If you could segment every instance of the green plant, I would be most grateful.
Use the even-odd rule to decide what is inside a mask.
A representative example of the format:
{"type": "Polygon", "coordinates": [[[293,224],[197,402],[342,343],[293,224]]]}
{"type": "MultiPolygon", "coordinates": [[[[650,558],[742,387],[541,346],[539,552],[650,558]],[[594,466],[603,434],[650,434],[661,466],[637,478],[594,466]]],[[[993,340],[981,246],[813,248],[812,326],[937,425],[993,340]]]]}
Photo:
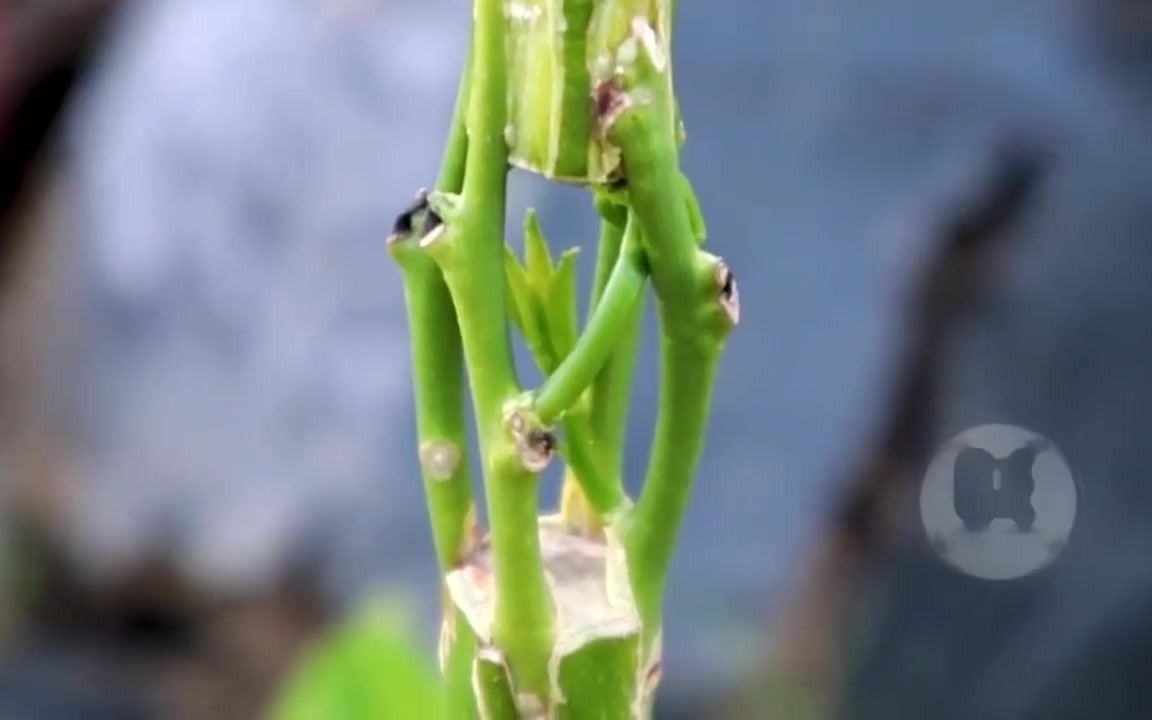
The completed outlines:
{"type": "Polygon", "coordinates": [[[280,720],[358,720],[383,718],[433,720],[445,718],[445,696],[431,660],[421,656],[412,637],[410,615],[398,606],[374,600],[352,615],[345,624],[323,640],[296,670],[283,695],[278,699],[272,715],[280,720]]]}
{"type": "Polygon", "coordinates": [[[441,653],[448,717],[647,718],[660,673],[661,601],[677,534],[701,453],[717,364],[726,337],[739,318],[733,275],[721,259],[701,250],[705,227],[693,192],[678,163],[683,136],[672,84],[671,43],[674,0],[475,0],[473,41],[437,186],[399,216],[389,243],[404,279],[409,318],[421,461],[433,534],[446,591],[441,653]],[[511,166],[589,187],[602,222],[591,303],[581,330],[577,310],[574,250],[553,259],[534,212],[526,217],[524,263],[504,244],[506,179],[511,166]],[[625,492],[621,474],[624,437],[646,286],[654,288],[661,333],[660,404],[644,489],[634,504],[625,492]],[[472,393],[490,532],[478,530],[466,445],[465,378],[472,393]],[[539,517],[538,476],[556,455],[566,464],[563,500],[559,514],[539,517]],[[539,389],[522,389],[513,361],[510,326],[517,328],[546,378],[539,389]]]}

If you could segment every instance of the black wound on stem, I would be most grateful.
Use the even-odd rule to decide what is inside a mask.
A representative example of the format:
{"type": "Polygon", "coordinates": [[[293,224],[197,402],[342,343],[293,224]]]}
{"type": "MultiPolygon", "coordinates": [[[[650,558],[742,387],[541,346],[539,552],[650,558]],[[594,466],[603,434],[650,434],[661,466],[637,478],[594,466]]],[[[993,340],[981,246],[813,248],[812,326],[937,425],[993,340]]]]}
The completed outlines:
{"type": "Polygon", "coordinates": [[[422,188],[417,193],[412,203],[395,218],[389,238],[389,242],[394,242],[414,237],[422,237],[443,224],[443,219],[430,207],[428,191],[422,188]]]}
{"type": "Polygon", "coordinates": [[[738,288],[734,274],[728,264],[721,259],[717,264],[715,273],[717,283],[719,287],[719,297],[720,303],[733,327],[739,324],[740,316],[740,306],[738,288]]]}

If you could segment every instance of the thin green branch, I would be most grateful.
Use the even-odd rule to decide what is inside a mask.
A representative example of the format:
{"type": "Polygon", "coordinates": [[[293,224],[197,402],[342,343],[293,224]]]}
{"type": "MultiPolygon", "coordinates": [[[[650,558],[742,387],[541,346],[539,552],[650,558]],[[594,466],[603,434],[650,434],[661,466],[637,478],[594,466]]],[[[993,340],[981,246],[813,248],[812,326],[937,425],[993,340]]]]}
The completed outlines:
{"type": "Polygon", "coordinates": [[[627,206],[618,203],[609,190],[601,190],[596,193],[595,205],[601,218],[598,243],[595,273],[587,316],[591,318],[615,266],[623,241],[627,216],[627,206]]]}
{"type": "MultiPolygon", "coordinates": [[[[475,510],[468,458],[463,375],[463,353],[455,309],[443,275],[434,260],[419,250],[412,222],[418,211],[426,223],[428,217],[423,197],[417,207],[398,218],[397,229],[406,235],[389,239],[392,253],[402,270],[409,327],[421,467],[433,538],[442,575],[459,566],[468,552],[475,524],[475,510]]],[[[447,706],[452,717],[472,717],[475,713],[475,699],[471,692],[471,658],[475,650],[475,637],[461,611],[446,603],[445,620],[457,629],[444,669],[447,706]]],[[[460,192],[463,183],[467,148],[465,121],[469,74],[466,68],[461,78],[447,144],[436,187],[441,192],[460,192]]]]}
{"type": "Polygon", "coordinates": [[[437,190],[449,193],[460,193],[463,189],[467,159],[468,145],[468,137],[466,121],[469,106],[472,60],[470,47],[465,62],[465,66],[459,82],[453,110],[452,122],[447,143],[438,175],[437,190]]]}
{"type": "MultiPolygon", "coordinates": [[[[619,458],[605,453],[600,440],[606,436],[611,438],[613,448],[622,442],[623,428],[595,427],[592,421],[596,400],[581,404],[581,400],[615,354],[623,348],[626,359],[635,345],[636,321],[637,309],[641,304],[647,274],[637,230],[632,224],[617,254],[617,260],[603,293],[574,349],[545,381],[535,396],[533,408],[543,424],[550,425],[563,417],[567,439],[566,447],[567,459],[584,494],[593,509],[603,518],[620,511],[627,501],[623,488],[619,458]]],[[[618,413],[611,419],[621,425],[626,419],[626,413],[618,413]]]]}
{"type": "Polygon", "coordinates": [[[623,245],[602,297],[573,349],[545,381],[534,397],[534,408],[543,423],[548,425],[560,419],[564,412],[573,406],[590,385],[616,346],[627,327],[632,311],[642,294],[647,275],[643,259],[643,250],[635,233],[629,233],[623,245]]]}
{"type": "MultiPolygon", "coordinates": [[[[608,360],[594,380],[591,392],[592,405],[591,414],[591,424],[595,432],[595,446],[601,467],[612,468],[618,473],[623,473],[624,448],[638,350],[642,334],[645,302],[645,294],[641,293],[628,312],[618,340],[608,360]]],[[[639,239],[639,225],[634,219],[628,222],[628,235],[635,235],[635,240],[625,240],[624,244],[642,250],[642,244],[639,239]]]]}
{"type": "Polygon", "coordinates": [[[567,415],[564,424],[566,437],[565,458],[576,481],[592,509],[601,518],[609,517],[625,507],[627,501],[619,473],[603,464],[597,452],[597,436],[591,423],[591,416],[586,408],[580,408],[567,415]]]}
{"type": "MultiPolygon", "coordinates": [[[[422,202],[400,217],[390,243],[391,253],[402,271],[408,320],[420,456],[430,523],[441,571],[445,573],[459,565],[471,532],[472,484],[467,456],[467,438],[464,399],[462,348],[455,309],[440,269],[433,260],[417,248],[412,225],[415,213],[423,211],[422,202]]],[[[436,187],[443,192],[460,192],[464,176],[467,136],[464,120],[469,75],[466,70],[461,78],[446,151],[436,187]]]]}
{"type": "MultiPolygon", "coordinates": [[[[563,417],[567,439],[567,459],[584,495],[598,515],[606,517],[622,509],[627,500],[624,494],[619,462],[613,462],[600,451],[600,432],[593,428],[591,410],[587,403],[577,407],[622,342],[635,344],[635,338],[625,338],[625,333],[638,331],[635,326],[636,308],[641,302],[647,272],[637,231],[633,229],[626,234],[610,277],[607,281],[602,295],[575,346],[545,381],[533,400],[533,408],[542,423],[549,426],[563,417]]],[[[613,428],[613,440],[623,432],[613,428]]]]}
{"type": "Polygon", "coordinates": [[[454,308],[444,280],[433,262],[427,264],[413,260],[406,264],[404,285],[408,310],[420,453],[427,502],[437,554],[442,572],[446,572],[460,564],[470,529],[467,519],[472,502],[472,488],[467,454],[461,346],[454,308]]]}

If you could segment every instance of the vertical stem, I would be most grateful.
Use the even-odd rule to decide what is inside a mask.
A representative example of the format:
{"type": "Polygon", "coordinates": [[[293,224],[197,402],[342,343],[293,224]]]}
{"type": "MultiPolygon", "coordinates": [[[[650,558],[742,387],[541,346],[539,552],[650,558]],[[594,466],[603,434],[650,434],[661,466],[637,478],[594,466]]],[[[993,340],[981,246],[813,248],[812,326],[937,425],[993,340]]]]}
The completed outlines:
{"type": "MultiPolygon", "coordinates": [[[[413,237],[392,249],[404,276],[405,301],[408,315],[421,466],[434,543],[442,575],[460,565],[467,550],[476,518],[468,459],[463,378],[463,354],[456,312],[443,276],[434,260],[411,245],[413,237]]],[[[473,717],[477,711],[471,691],[471,659],[475,649],[475,637],[463,614],[449,603],[444,604],[444,620],[457,629],[444,669],[447,708],[452,717],[473,717]]],[[[460,82],[446,148],[436,188],[443,192],[459,192],[463,184],[468,141],[465,124],[470,70],[464,69],[460,82]]]]}
{"type": "Polygon", "coordinates": [[[445,572],[459,565],[469,531],[467,519],[472,502],[472,489],[466,450],[466,425],[463,400],[462,353],[454,308],[440,272],[429,259],[429,264],[411,263],[406,271],[405,293],[408,310],[421,463],[434,541],[441,570],[445,572]]]}
{"type": "Polygon", "coordinates": [[[661,602],[671,558],[690,495],[706,433],[718,354],[705,347],[693,346],[665,337],[662,345],[660,406],[644,489],[628,524],[629,566],[637,602],[647,630],[659,625],[661,602]]]}
{"type": "Polygon", "coordinates": [[[698,249],[691,216],[683,194],[674,124],[667,121],[676,112],[667,79],[667,40],[640,19],[634,21],[631,41],[637,45],[636,60],[622,78],[627,84],[620,99],[624,109],[609,126],[610,138],[620,147],[628,181],[629,202],[639,225],[657,297],[662,337],[660,407],[644,490],[626,525],[625,540],[634,591],[648,633],[654,632],[659,623],[661,598],[671,557],[704,443],[716,366],[726,335],[737,319],[735,288],[730,273],[720,260],[698,249]]]}
{"type": "MultiPolygon", "coordinates": [[[[445,573],[459,565],[471,529],[472,485],[467,456],[467,438],[464,401],[462,348],[455,309],[441,272],[434,261],[412,245],[411,238],[392,247],[392,254],[403,272],[405,297],[411,343],[411,356],[421,464],[433,536],[441,571],[445,573]]],[[[463,184],[467,139],[464,117],[468,87],[468,73],[466,69],[461,78],[446,151],[442,161],[437,188],[446,192],[458,192],[463,184]]]]}
{"type": "Polygon", "coordinates": [[[451,126],[448,140],[439,171],[437,188],[443,192],[460,193],[464,184],[468,147],[468,136],[466,123],[470,94],[472,62],[472,50],[470,46],[465,62],[465,67],[458,85],[457,94],[455,99],[451,126]]]}
{"type": "Polygon", "coordinates": [[[595,273],[587,316],[591,318],[612,272],[622,245],[627,217],[627,210],[624,206],[616,205],[605,191],[596,196],[596,207],[601,217],[595,273]]]}
{"type": "Polygon", "coordinates": [[[467,121],[468,134],[467,165],[458,217],[446,218],[448,230],[429,250],[442,268],[458,314],[481,447],[495,567],[495,613],[492,639],[507,656],[518,690],[548,697],[547,662],[551,652],[551,603],[543,573],[537,525],[537,476],[523,467],[504,421],[505,406],[519,394],[507,325],[503,249],[506,193],[507,153],[504,136],[506,113],[505,19],[501,0],[476,0],[474,8],[475,27],[467,121]]]}
{"type": "MultiPolygon", "coordinates": [[[[597,393],[594,386],[585,395],[586,400],[568,412],[565,422],[566,433],[569,440],[569,462],[571,471],[564,475],[561,507],[565,516],[587,531],[602,528],[604,511],[596,512],[582,485],[599,482],[589,477],[588,472],[603,474],[607,472],[616,476],[615,482],[623,496],[622,468],[619,462],[612,462],[613,454],[603,452],[605,436],[612,434],[604,427],[596,424],[597,393]],[[595,522],[587,522],[595,516],[595,522]]],[[[626,207],[614,201],[606,187],[594,193],[596,208],[601,218],[594,280],[586,316],[589,323],[594,315],[617,261],[622,244],[627,213],[626,207]]],[[[622,345],[635,345],[634,338],[627,337],[621,340],[622,345]]],[[[597,381],[606,370],[602,368],[597,375],[597,381]]],[[[635,332],[639,329],[629,325],[629,331],[635,332]]]]}
{"type": "MultiPolygon", "coordinates": [[[[614,468],[609,468],[601,463],[596,444],[597,437],[587,407],[581,405],[566,415],[564,422],[567,439],[567,460],[571,472],[565,476],[565,483],[576,482],[580,491],[580,496],[601,519],[624,507],[625,498],[619,474],[614,468]]],[[[570,498],[575,488],[568,488],[570,498]]]]}
{"type": "MultiPolygon", "coordinates": [[[[645,295],[641,292],[627,312],[618,343],[605,365],[596,376],[592,388],[592,424],[596,431],[598,453],[601,467],[613,468],[623,474],[623,454],[637,353],[642,333],[645,302],[645,295]]],[[[630,252],[637,252],[637,257],[630,261],[647,269],[639,234],[639,225],[629,213],[623,245],[630,252]]]]}

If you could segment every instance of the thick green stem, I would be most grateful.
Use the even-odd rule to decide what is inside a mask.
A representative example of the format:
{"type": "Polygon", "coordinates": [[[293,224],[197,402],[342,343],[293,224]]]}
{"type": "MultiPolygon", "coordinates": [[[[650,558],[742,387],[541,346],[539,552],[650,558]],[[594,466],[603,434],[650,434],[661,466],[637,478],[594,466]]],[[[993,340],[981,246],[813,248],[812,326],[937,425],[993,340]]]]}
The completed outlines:
{"type": "Polygon", "coordinates": [[[643,492],[628,520],[626,542],[629,552],[629,566],[637,603],[646,628],[655,628],[659,623],[661,600],[679,529],[690,495],[707,428],[713,383],[719,354],[703,346],[688,344],[667,337],[662,344],[662,356],[660,394],[661,401],[647,475],[643,492]]]}
{"type": "Polygon", "coordinates": [[[644,490],[626,525],[625,540],[633,586],[647,633],[653,632],[659,621],[661,599],[669,564],[692,485],[706,434],[714,375],[725,336],[736,320],[735,287],[724,263],[698,249],[692,219],[683,195],[674,125],[667,121],[675,111],[664,73],[668,72],[666,42],[642,21],[634,24],[632,41],[637,45],[635,64],[626,72],[617,102],[621,110],[608,127],[611,139],[621,148],[632,210],[638,220],[657,297],[662,336],[660,409],[644,490]]]}
{"type": "Polygon", "coordinates": [[[442,670],[445,683],[447,718],[469,720],[477,717],[477,700],[472,690],[472,667],[477,648],[477,639],[464,614],[461,610],[451,605],[450,600],[444,609],[445,618],[450,618],[453,628],[453,635],[442,670]]]}
{"type": "Polygon", "coordinates": [[[549,691],[547,662],[551,652],[552,607],[543,572],[537,527],[537,475],[524,466],[506,422],[505,409],[519,394],[506,319],[504,284],[503,236],[505,219],[507,152],[504,136],[506,113],[505,21],[502,0],[476,0],[473,54],[467,118],[468,137],[467,162],[462,198],[455,213],[445,213],[446,229],[427,249],[441,266],[457,311],[479,434],[493,550],[496,600],[492,639],[507,656],[518,690],[546,698],[549,691]]]}

